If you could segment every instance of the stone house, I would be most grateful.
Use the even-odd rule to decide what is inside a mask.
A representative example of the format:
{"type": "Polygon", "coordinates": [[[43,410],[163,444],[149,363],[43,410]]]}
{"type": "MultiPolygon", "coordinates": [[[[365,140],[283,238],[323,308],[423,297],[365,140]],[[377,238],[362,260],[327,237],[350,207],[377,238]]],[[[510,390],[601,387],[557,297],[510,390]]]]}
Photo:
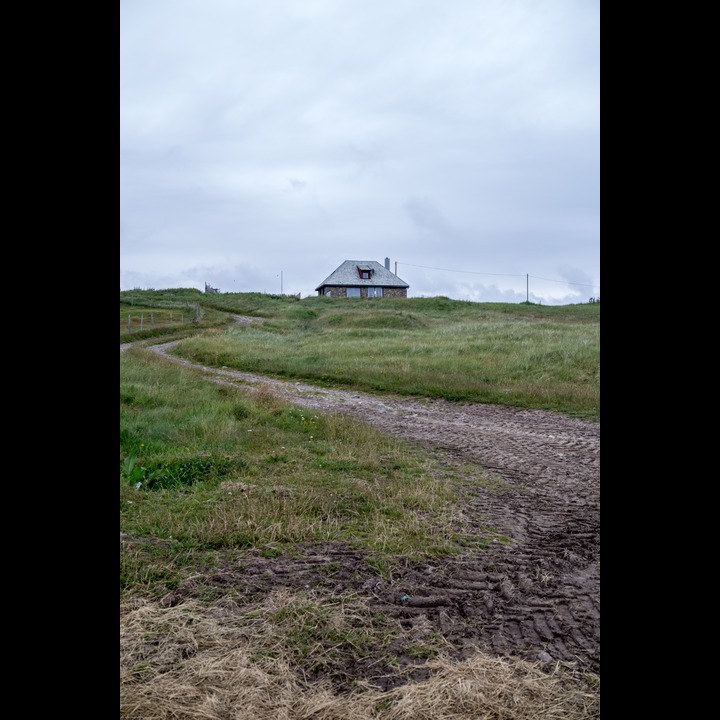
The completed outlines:
{"type": "Polygon", "coordinates": [[[408,284],[390,271],[390,259],[386,257],[384,266],[375,261],[368,261],[346,260],[316,288],[319,296],[336,297],[407,297],[408,284]]]}

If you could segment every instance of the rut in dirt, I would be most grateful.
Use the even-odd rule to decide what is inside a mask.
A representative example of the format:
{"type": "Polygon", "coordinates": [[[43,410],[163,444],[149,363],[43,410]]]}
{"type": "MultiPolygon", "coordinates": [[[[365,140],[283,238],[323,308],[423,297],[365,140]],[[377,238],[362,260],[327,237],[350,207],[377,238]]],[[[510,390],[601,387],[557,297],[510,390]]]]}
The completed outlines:
{"type": "MultiPolygon", "coordinates": [[[[360,555],[339,544],[310,549],[299,559],[249,559],[244,565],[242,578],[230,571],[216,581],[236,584],[247,592],[268,592],[282,584],[291,587],[327,587],[337,592],[354,591],[368,598],[373,608],[408,623],[429,622],[450,643],[459,658],[477,651],[549,662],[561,660],[600,674],[600,588],[599,425],[543,411],[435,400],[424,401],[379,397],[359,392],[321,388],[299,382],[282,381],[248,373],[203,367],[210,380],[250,391],[261,386],[300,406],[353,416],[383,430],[433,450],[439,460],[473,463],[504,480],[501,493],[474,489],[470,504],[461,510],[478,528],[492,526],[512,541],[440,565],[410,564],[393,575],[392,583],[375,577],[360,555]],[[318,571],[319,564],[336,562],[340,570],[330,577],[318,571]]],[[[168,359],[186,366],[201,367],[168,354],[173,342],[148,348],[168,359]]]]}

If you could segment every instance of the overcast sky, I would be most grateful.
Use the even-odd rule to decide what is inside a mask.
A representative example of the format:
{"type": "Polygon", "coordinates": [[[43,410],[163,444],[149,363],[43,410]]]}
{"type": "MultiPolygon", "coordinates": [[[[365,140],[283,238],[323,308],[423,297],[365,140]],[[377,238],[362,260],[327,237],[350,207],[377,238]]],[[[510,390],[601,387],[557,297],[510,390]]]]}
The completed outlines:
{"type": "Polygon", "coordinates": [[[120,0],[120,289],[192,287],[203,290],[206,282],[224,292],[257,292],[316,295],[315,288],[345,260],[390,260],[390,269],[409,285],[409,297],[444,295],[458,300],[569,304],[600,296],[600,0],[120,0]]]}

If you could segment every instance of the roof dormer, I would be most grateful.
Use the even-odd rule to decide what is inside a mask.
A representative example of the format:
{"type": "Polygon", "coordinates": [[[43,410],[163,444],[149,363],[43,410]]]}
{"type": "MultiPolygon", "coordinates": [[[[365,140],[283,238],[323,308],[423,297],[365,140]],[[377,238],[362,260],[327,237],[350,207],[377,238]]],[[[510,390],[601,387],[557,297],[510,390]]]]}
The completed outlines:
{"type": "Polygon", "coordinates": [[[371,279],[374,271],[372,267],[365,265],[358,265],[356,266],[358,273],[360,279],[371,279]]]}

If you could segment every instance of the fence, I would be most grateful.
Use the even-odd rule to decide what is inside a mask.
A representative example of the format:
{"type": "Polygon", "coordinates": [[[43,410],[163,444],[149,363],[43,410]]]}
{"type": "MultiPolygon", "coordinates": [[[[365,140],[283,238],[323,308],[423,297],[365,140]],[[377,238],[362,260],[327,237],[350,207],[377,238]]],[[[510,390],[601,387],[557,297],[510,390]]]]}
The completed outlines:
{"type": "Polygon", "coordinates": [[[145,331],[160,330],[168,328],[197,323],[200,319],[201,313],[199,309],[179,312],[167,310],[153,311],[136,315],[128,313],[126,317],[121,316],[120,321],[120,336],[138,333],[145,331]]]}

